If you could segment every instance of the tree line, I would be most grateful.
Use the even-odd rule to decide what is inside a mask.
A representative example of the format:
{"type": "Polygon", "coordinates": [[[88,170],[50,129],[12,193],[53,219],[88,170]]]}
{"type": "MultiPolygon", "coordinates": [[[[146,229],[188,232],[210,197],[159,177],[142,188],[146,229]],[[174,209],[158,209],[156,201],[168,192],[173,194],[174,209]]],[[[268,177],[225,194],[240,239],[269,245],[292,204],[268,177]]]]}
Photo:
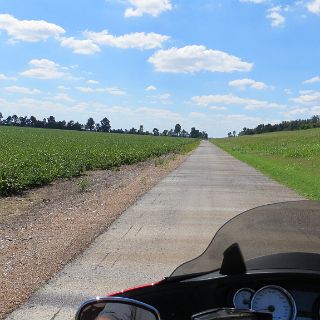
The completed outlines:
{"type": "MultiPolygon", "coordinates": [[[[256,128],[251,129],[244,127],[242,131],[237,136],[259,134],[273,132],[286,131],[303,130],[315,128],[320,128],[320,119],[319,115],[315,115],[308,119],[302,119],[287,121],[283,121],[277,124],[259,124],[256,128]]],[[[232,137],[236,136],[236,132],[234,131],[228,133],[228,137],[232,137]]]]}
{"type": "Polygon", "coordinates": [[[197,130],[195,127],[192,127],[190,133],[182,128],[180,124],[176,124],[174,129],[160,131],[158,128],[154,128],[152,132],[144,131],[143,125],[140,125],[139,130],[133,127],[130,129],[112,129],[111,127],[110,120],[105,116],[100,122],[96,122],[92,117],[88,118],[86,124],[82,124],[71,120],[67,122],[66,120],[58,121],[57,122],[54,116],[50,116],[39,121],[34,115],[29,117],[25,116],[10,115],[5,119],[0,111],[0,125],[5,126],[34,127],[35,128],[60,129],[65,130],[88,131],[104,132],[128,134],[150,135],[159,136],[168,136],[190,138],[195,138],[208,139],[208,134],[204,131],[197,130]]]}

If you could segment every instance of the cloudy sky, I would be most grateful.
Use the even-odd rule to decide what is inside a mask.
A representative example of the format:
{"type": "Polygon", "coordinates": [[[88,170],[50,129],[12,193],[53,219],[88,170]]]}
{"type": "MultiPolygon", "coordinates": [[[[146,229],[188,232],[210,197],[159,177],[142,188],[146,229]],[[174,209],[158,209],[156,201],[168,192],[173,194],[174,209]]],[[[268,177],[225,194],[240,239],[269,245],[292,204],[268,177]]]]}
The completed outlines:
{"type": "Polygon", "coordinates": [[[84,123],[91,116],[97,121],[106,116],[110,119],[113,128],[126,128],[144,126],[145,130],[173,128],[177,122],[189,131],[192,125],[208,132],[210,136],[224,136],[230,131],[255,126],[262,123],[309,117],[320,112],[320,0],[91,0],[64,1],[60,0],[0,0],[0,111],[5,117],[13,114],[35,116],[40,119],[53,115],[58,120],[76,120],[84,123]]]}

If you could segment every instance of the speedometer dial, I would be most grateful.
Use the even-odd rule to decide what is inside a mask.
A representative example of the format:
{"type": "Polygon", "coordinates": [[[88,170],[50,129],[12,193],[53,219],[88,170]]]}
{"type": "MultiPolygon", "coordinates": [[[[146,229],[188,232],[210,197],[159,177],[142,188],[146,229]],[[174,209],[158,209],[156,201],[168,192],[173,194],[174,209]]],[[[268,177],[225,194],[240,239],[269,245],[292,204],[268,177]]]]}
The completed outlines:
{"type": "Polygon", "coordinates": [[[292,297],[289,292],[282,288],[278,286],[265,286],[256,292],[252,298],[251,305],[251,309],[255,311],[268,312],[272,313],[273,317],[273,320],[294,320],[296,317],[296,306],[294,301],[292,297]]]}
{"type": "Polygon", "coordinates": [[[233,297],[233,303],[235,308],[240,309],[250,309],[251,301],[252,297],[255,291],[249,288],[242,288],[235,293],[233,297]]]}

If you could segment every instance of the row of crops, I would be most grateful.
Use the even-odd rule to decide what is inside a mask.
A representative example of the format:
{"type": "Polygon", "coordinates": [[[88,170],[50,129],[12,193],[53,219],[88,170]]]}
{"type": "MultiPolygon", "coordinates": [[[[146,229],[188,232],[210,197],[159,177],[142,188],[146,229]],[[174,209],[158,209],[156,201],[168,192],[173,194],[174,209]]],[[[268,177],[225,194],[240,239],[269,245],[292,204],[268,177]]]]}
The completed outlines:
{"type": "Polygon", "coordinates": [[[66,178],[79,175],[85,171],[97,169],[108,169],[126,164],[131,164],[143,161],[149,158],[173,152],[182,152],[190,150],[197,146],[199,140],[165,137],[159,137],[89,132],[80,132],[12,127],[0,127],[0,195],[4,196],[20,192],[26,189],[49,183],[58,178],[66,178]]]}

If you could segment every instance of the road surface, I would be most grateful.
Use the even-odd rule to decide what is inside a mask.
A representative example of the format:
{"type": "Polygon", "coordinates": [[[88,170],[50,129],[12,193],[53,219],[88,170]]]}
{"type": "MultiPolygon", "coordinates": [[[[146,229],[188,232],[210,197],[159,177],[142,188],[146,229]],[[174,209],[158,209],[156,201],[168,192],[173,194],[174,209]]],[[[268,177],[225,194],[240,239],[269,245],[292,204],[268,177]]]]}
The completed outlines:
{"type": "Polygon", "coordinates": [[[180,264],[198,255],[204,250],[219,227],[230,218],[244,210],[268,203],[301,199],[297,194],[264,176],[254,169],[235,159],[209,142],[202,142],[196,151],[177,169],[170,174],[130,208],[80,256],[67,266],[38,291],[19,309],[7,317],[8,320],[72,320],[78,304],[86,298],[109,293],[140,284],[159,280],[168,275],[180,264]]]}

